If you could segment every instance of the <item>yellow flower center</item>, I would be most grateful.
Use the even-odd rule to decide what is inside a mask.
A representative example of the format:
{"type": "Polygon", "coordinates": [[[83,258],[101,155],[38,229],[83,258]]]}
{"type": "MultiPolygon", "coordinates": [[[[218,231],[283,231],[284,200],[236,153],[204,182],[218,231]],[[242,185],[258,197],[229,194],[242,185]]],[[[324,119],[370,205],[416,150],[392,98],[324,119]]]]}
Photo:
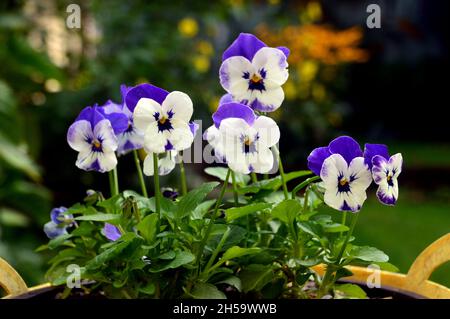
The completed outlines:
{"type": "Polygon", "coordinates": [[[251,142],[249,137],[245,137],[244,142],[244,143],[246,146],[250,146],[251,142]]]}
{"type": "Polygon", "coordinates": [[[253,74],[250,80],[254,83],[257,83],[261,81],[263,79],[257,74],[253,74]]]}
{"type": "Polygon", "coordinates": [[[101,142],[97,140],[94,140],[93,142],[93,146],[96,148],[100,148],[101,146],[101,142]]]}
{"type": "Polygon", "coordinates": [[[159,119],[159,123],[162,124],[164,124],[167,120],[167,118],[165,117],[161,117],[163,118],[159,119]]]}
{"type": "Polygon", "coordinates": [[[341,186],[344,186],[348,184],[348,183],[347,179],[344,178],[339,181],[339,182],[341,186]]]}

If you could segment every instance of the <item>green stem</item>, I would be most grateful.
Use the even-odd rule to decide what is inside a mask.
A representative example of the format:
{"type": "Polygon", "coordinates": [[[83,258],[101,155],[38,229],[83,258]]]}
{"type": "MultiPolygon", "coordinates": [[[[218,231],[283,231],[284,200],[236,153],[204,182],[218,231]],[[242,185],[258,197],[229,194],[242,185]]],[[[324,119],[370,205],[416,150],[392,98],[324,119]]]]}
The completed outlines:
{"type": "MultiPolygon", "coordinates": [[[[344,225],[346,224],[347,213],[345,210],[342,215],[342,217],[341,224],[344,225]]],[[[340,235],[341,237],[343,234],[343,232],[341,232],[340,235]]]]}
{"type": "Polygon", "coordinates": [[[187,188],[186,175],[183,160],[183,153],[181,152],[180,154],[181,160],[179,164],[180,168],[181,183],[181,187],[182,193],[183,196],[187,194],[187,188]]]}
{"type": "Polygon", "coordinates": [[[110,191],[111,197],[114,196],[115,191],[114,188],[114,179],[113,172],[112,170],[108,172],[109,181],[110,191]]]}
{"type": "Polygon", "coordinates": [[[231,169],[228,169],[227,174],[220,193],[218,198],[212,215],[209,222],[204,236],[199,246],[199,249],[197,253],[196,260],[197,265],[200,266],[200,260],[202,255],[213,226],[220,206],[224,196],[228,183],[229,178],[231,174],[231,169]]]}
{"type": "Polygon", "coordinates": [[[253,183],[256,183],[258,180],[256,173],[252,172],[251,173],[251,178],[253,183]]]}
{"type": "Polygon", "coordinates": [[[286,182],[286,179],[284,169],[281,158],[280,153],[277,147],[278,146],[273,146],[274,149],[277,155],[279,168],[282,184],[284,196],[286,200],[289,199],[289,194],[286,182]]]}
{"type": "Polygon", "coordinates": [[[358,213],[352,217],[352,220],[350,228],[343,243],[340,251],[338,255],[336,260],[336,264],[328,265],[327,269],[322,282],[319,293],[319,297],[321,297],[325,294],[326,294],[328,290],[328,286],[329,286],[331,282],[330,281],[334,272],[338,270],[340,268],[341,260],[351,236],[354,230],[358,217],[358,213]]]}
{"type": "Polygon", "coordinates": [[[156,212],[159,217],[159,219],[161,219],[160,204],[160,190],[159,175],[158,160],[158,156],[155,152],[154,154],[153,152],[154,175],[155,202],[155,206],[156,212]]]}
{"type": "Polygon", "coordinates": [[[300,190],[308,185],[313,182],[320,179],[320,177],[319,176],[315,176],[307,179],[301,183],[299,184],[293,189],[292,194],[292,199],[295,199],[296,197],[296,195],[300,190]]]}
{"type": "Polygon", "coordinates": [[[137,171],[140,184],[142,193],[144,197],[148,197],[148,195],[147,191],[143,174],[137,150],[133,150],[134,159],[136,166],[137,171]]]}
{"type": "Polygon", "coordinates": [[[239,202],[238,196],[237,185],[235,175],[233,171],[231,172],[232,184],[233,188],[234,202],[235,206],[238,206],[239,202]]]}
{"type": "Polygon", "coordinates": [[[113,171],[114,183],[115,192],[114,196],[115,195],[119,194],[119,186],[118,175],[117,166],[116,166],[113,171]]]}
{"type": "Polygon", "coordinates": [[[206,277],[210,270],[215,269],[211,267],[217,257],[230,233],[231,230],[228,226],[222,237],[216,248],[212,254],[206,266],[205,267],[203,272],[201,276],[199,277],[206,277]]]}

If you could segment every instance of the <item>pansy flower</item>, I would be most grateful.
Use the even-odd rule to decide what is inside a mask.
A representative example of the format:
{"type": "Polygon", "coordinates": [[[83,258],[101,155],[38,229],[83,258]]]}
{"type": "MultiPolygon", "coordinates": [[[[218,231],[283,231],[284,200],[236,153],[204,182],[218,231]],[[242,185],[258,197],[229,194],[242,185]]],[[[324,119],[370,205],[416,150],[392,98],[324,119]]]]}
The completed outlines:
{"type": "Polygon", "coordinates": [[[279,141],[280,135],[280,131],[276,123],[272,119],[265,116],[260,116],[255,119],[255,115],[243,110],[243,106],[236,103],[229,103],[221,106],[213,117],[215,125],[219,124],[219,134],[227,164],[233,171],[245,174],[253,172],[258,173],[268,173],[273,167],[274,159],[270,147],[274,146],[279,141]]]}
{"type": "Polygon", "coordinates": [[[284,93],[281,87],[288,78],[288,69],[287,57],[290,51],[285,47],[273,48],[269,47],[252,34],[241,33],[228,49],[223,53],[222,62],[219,73],[221,86],[232,96],[233,100],[247,105],[256,110],[264,112],[270,112],[275,110],[280,107],[284,99],[284,93]]]}
{"type": "Polygon", "coordinates": [[[122,114],[126,119],[126,127],[121,133],[117,134],[118,144],[117,153],[121,155],[127,153],[128,151],[140,149],[143,147],[144,137],[144,133],[138,130],[134,124],[133,117],[133,110],[128,107],[126,103],[125,98],[130,88],[124,85],[121,85],[121,90],[122,100],[121,104],[119,104],[109,101],[102,106],[104,113],[105,117],[112,116],[118,116],[118,114],[122,114]]]}
{"type": "Polygon", "coordinates": [[[193,112],[193,107],[192,102],[188,95],[184,93],[176,91],[169,93],[166,91],[149,84],[141,84],[129,90],[126,96],[126,104],[132,109],[134,109],[133,118],[136,128],[144,132],[144,147],[148,153],[161,153],[172,150],[179,151],[189,148],[193,141],[193,137],[189,127],[189,122],[193,112]]]}
{"type": "Polygon", "coordinates": [[[51,220],[44,225],[44,231],[48,238],[52,239],[62,235],[67,234],[67,228],[74,224],[73,215],[69,214],[65,214],[68,208],[64,207],[58,207],[60,208],[55,208],[50,212],[50,216],[51,220]]]}
{"type": "MultiPolygon", "coordinates": [[[[175,168],[177,161],[183,159],[179,159],[179,155],[178,151],[172,150],[162,154],[158,159],[158,174],[161,176],[167,175],[175,168]]],[[[147,154],[144,161],[143,166],[143,173],[148,176],[154,176],[154,165],[153,154],[147,154]]],[[[194,122],[190,122],[188,125],[191,133],[194,138],[199,128],[198,124],[194,122]]]]}
{"type": "Polygon", "coordinates": [[[118,141],[116,135],[122,133],[126,128],[126,119],[122,114],[116,115],[111,114],[107,115],[101,107],[96,106],[92,107],[85,107],[75,121],[69,128],[67,135],[67,141],[71,148],[79,152],[76,164],[79,168],[87,171],[94,170],[102,173],[113,170],[117,164],[117,159],[115,153],[118,146],[118,141]]]}
{"type": "Polygon", "coordinates": [[[219,127],[222,120],[229,118],[240,118],[242,119],[251,125],[255,122],[256,116],[253,110],[249,107],[245,105],[239,103],[227,102],[230,98],[224,98],[228,95],[224,95],[224,97],[220,100],[225,102],[224,104],[220,104],[216,112],[212,116],[214,124],[205,131],[203,135],[203,139],[207,141],[213,147],[215,156],[220,163],[225,163],[226,159],[225,157],[224,150],[223,140],[220,134],[219,127]]]}
{"type": "Polygon", "coordinates": [[[332,141],[327,147],[319,147],[312,151],[308,158],[308,167],[317,175],[321,177],[325,189],[324,200],[326,204],[335,209],[345,211],[358,212],[362,206],[367,197],[366,190],[370,185],[372,181],[372,177],[368,166],[365,162],[362,151],[358,143],[350,137],[346,136],[341,136],[332,141]]]}
{"type": "Polygon", "coordinates": [[[119,239],[122,235],[119,229],[115,226],[109,223],[105,223],[103,230],[103,234],[105,237],[111,241],[115,241],[119,239]]]}
{"type": "Polygon", "coordinates": [[[398,177],[401,173],[403,161],[401,152],[391,156],[390,156],[386,145],[380,144],[365,144],[364,156],[366,164],[370,167],[374,182],[379,186],[376,194],[380,202],[384,204],[394,206],[399,196],[398,182],[398,177]]]}

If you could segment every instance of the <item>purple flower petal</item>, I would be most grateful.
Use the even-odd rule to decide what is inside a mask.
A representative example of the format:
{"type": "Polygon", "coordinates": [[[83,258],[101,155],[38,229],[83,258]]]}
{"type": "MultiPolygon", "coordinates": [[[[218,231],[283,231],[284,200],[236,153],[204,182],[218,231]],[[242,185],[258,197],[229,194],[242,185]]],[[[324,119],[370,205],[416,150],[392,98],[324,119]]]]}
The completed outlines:
{"type": "Polygon", "coordinates": [[[188,123],[190,129],[193,136],[195,137],[197,132],[199,128],[199,124],[198,124],[195,122],[192,122],[188,123]]]}
{"type": "Polygon", "coordinates": [[[226,94],[225,94],[220,98],[219,102],[219,106],[223,104],[234,102],[233,99],[232,95],[228,93],[226,94]]]}
{"type": "Polygon", "coordinates": [[[243,104],[237,103],[227,103],[219,106],[217,110],[212,116],[212,118],[216,127],[219,128],[221,121],[228,118],[240,118],[246,121],[250,125],[252,125],[256,118],[254,111],[250,107],[243,104]]]}
{"type": "Polygon", "coordinates": [[[52,209],[50,213],[51,221],[55,223],[56,224],[61,224],[67,218],[74,218],[72,217],[74,216],[70,215],[65,216],[64,213],[68,210],[66,207],[60,206],[62,207],[54,208],[52,209]]]}
{"type": "Polygon", "coordinates": [[[390,158],[387,145],[381,144],[372,144],[366,143],[368,144],[365,144],[364,154],[365,162],[369,167],[369,169],[372,169],[372,159],[377,155],[381,156],[387,160],[390,158]]]}
{"type": "Polygon", "coordinates": [[[363,153],[358,143],[352,138],[348,136],[342,136],[337,138],[330,142],[329,147],[329,151],[333,154],[341,154],[348,164],[356,157],[362,157],[363,153]]]}
{"type": "Polygon", "coordinates": [[[123,84],[121,84],[120,89],[122,101],[121,100],[122,106],[126,106],[126,103],[125,99],[127,94],[132,87],[128,87],[127,85],[123,84]]]}
{"type": "Polygon", "coordinates": [[[128,129],[129,124],[129,120],[127,116],[122,112],[118,113],[120,112],[107,113],[107,109],[110,112],[113,107],[109,101],[108,103],[104,105],[106,106],[98,107],[98,111],[107,119],[109,120],[114,131],[114,134],[117,135],[124,132],[128,129]],[[105,108],[110,108],[108,109],[105,108]]]}
{"type": "Polygon", "coordinates": [[[286,58],[288,58],[290,54],[290,49],[289,49],[286,47],[281,46],[276,48],[280,50],[285,54],[286,58]]]}
{"type": "Polygon", "coordinates": [[[62,235],[67,234],[67,232],[66,227],[62,227],[52,221],[50,221],[44,225],[44,229],[43,229],[45,233],[49,239],[53,239],[57,237],[62,235]]]}
{"type": "Polygon", "coordinates": [[[129,90],[126,95],[125,100],[128,109],[133,112],[138,102],[142,98],[150,98],[154,100],[160,104],[162,104],[169,92],[150,84],[144,83],[146,84],[141,84],[134,87],[129,90]]]}
{"type": "Polygon", "coordinates": [[[328,158],[331,154],[329,150],[329,147],[320,147],[313,150],[308,157],[308,168],[312,171],[318,176],[320,176],[320,173],[324,162],[326,158],[328,158]]]}
{"type": "Polygon", "coordinates": [[[111,224],[107,223],[105,223],[103,230],[103,232],[106,238],[112,241],[115,241],[119,239],[122,235],[119,229],[115,226],[111,224]]]}
{"type": "Polygon", "coordinates": [[[238,37],[224,52],[222,57],[222,61],[223,61],[233,56],[242,56],[246,58],[250,61],[252,60],[257,51],[266,46],[267,45],[252,34],[246,33],[241,33],[238,37]]]}
{"type": "Polygon", "coordinates": [[[92,107],[88,106],[82,110],[78,116],[75,121],[85,120],[90,122],[91,123],[91,127],[94,128],[98,122],[99,122],[104,119],[105,119],[104,115],[100,112],[97,106],[92,107]]]}

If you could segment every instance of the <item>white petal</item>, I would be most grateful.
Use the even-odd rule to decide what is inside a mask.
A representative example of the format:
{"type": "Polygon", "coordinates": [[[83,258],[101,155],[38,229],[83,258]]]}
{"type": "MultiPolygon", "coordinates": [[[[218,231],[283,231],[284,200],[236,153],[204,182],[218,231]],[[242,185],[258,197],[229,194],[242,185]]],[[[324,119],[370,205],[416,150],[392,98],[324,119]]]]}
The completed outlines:
{"type": "Polygon", "coordinates": [[[86,141],[93,138],[93,134],[90,122],[84,120],[80,120],[72,124],[69,129],[67,135],[67,140],[71,148],[79,152],[83,152],[90,151],[92,145],[86,141]]]}
{"type": "Polygon", "coordinates": [[[340,210],[344,203],[344,200],[343,193],[338,193],[337,188],[334,190],[327,188],[326,188],[324,196],[324,202],[329,206],[337,210],[340,210]]]}
{"type": "Polygon", "coordinates": [[[159,175],[163,176],[168,174],[174,169],[176,164],[175,159],[173,152],[167,152],[167,155],[159,159],[158,164],[159,171],[159,175]]]}
{"type": "Polygon", "coordinates": [[[364,157],[355,157],[351,162],[348,168],[348,176],[346,176],[350,181],[350,187],[352,192],[365,192],[372,182],[372,175],[369,170],[368,166],[364,162],[364,157]]]}
{"type": "Polygon", "coordinates": [[[257,52],[253,58],[252,63],[256,71],[261,72],[260,70],[262,69],[266,72],[266,76],[264,82],[266,88],[273,88],[278,87],[285,83],[288,78],[288,74],[287,65],[288,67],[287,59],[285,55],[281,50],[274,48],[264,47],[257,52]]]}
{"type": "Polygon", "coordinates": [[[143,173],[147,176],[153,176],[154,174],[154,167],[153,154],[149,154],[145,157],[143,165],[143,173]]]}
{"type": "Polygon", "coordinates": [[[146,130],[144,134],[144,147],[148,154],[149,153],[162,153],[166,151],[165,148],[167,141],[166,134],[165,136],[164,132],[159,132],[157,122],[153,122],[148,125],[146,130]]]}
{"type": "Polygon", "coordinates": [[[227,118],[223,120],[222,119],[219,130],[222,136],[239,137],[239,138],[248,131],[250,127],[249,126],[246,121],[240,118],[227,118]]]}
{"type": "Polygon", "coordinates": [[[269,88],[264,91],[252,90],[252,96],[251,101],[257,99],[262,106],[256,108],[267,111],[274,111],[280,107],[284,99],[284,92],[281,87],[277,87],[269,90],[269,88]]]}
{"type": "Polygon", "coordinates": [[[102,144],[101,142],[103,152],[113,152],[117,149],[118,145],[118,141],[116,135],[115,137],[114,131],[109,120],[104,119],[97,123],[95,127],[94,128],[94,137],[102,141],[102,144]]]}
{"type": "Polygon", "coordinates": [[[189,122],[192,116],[193,112],[193,106],[192,101],[188,95],[182,92],[175,91],[168,94],[166,98],[162,104],[162,108],[166,115],[169,115],[171,111],[173,114],[173,119],[181,120],[187,123],[189,122]]]}
{"type": "Polygon", "coordinates": [[[222,64],[219,72],[220,78],[220,82],[223,88],[228,92],[234,96],[240,96],[247,93],[248,88],[248,79],[243,78],[243,75],[248,73],[250,77],[254,72],[254,68],[249,60],[243,57],[239,56],[234,56],[225,60],[222,64]]]}
{"type": "Polygon", "coordinates": [[[279,128],[274,120],[268,117],[264,116],[259,116],[255,122],[254,121],[253,128],[257,131],[258,137],[258,144],[264,147],[270,147],[278,143],[280,136],[280,132],[279,128]]]}
{"type": "Polygon", "coordinates": [[[134,110],[133,117],[134,126],[143,132],[145,132],[148,126],[152,123],[156,121],[155,116],[156,112],[160,115],[162,114],[162,110],[161,105],[152,99],[146,98],[141,98],[138,102],[134,110]]]}
{"type": "Polygon", "coordinates": [[[180,151],[184,150],[188,148],[192,145],[194,138],[189,127],[187,123],[177,119],[172,119],[171,122],[173,130],[167,131],[166,134],[167,138],[173,146],[174,150],[180,151]]]}
{"type": "Polygon", "coordinates": [[[204,137],[212,147],[213,147],[215,156],[223,162],[224,160],[224,150],[223,139],[220,133],[219,129],[216,128],[215,125],[213,125],[207,129],[204,134],[204,137]]]}
{"type": "Polygon", "coordinates": [[[235,172],[244,174],[248,174],[250,173],[248,157],[244,156],[241,154],[234,153],[233,156],[227,157],[227,161],[229,168],[233,170],[235,172]]]}
{"type": "Polygon", "coordinates": [[[104,153],[99,153],[98,158],[98,160],[100,168],[100,172],[106,172],[110,171],[115,168],[117,164],[117,160],[116,156],[114,152],[102,152],[104,153]]]}
{"type": "Polygon", "coordinates": [[[330,188],[337,188],[337,184],[339,176],[345,176],[347,173],[348,167],[347,163],[343,157],[339,154],[334,154],[325,159],[321,169],[320,176],[324,184],[326,189],[330,188]]]}
{"type": "Polygon", "coordinates": [[[250,158],[250,164],[252,167],[254,172],[257,173],[264,174],[269,172],[273,167],[274,160],[273,153],[268,148],[266,149],[259,149],[258,152],[254,153],[249,156],[250,158]]]}
{"type": "Polygon", "coordinates": [[[403,159],[401,153],[397,153],[397,154],[392,155],[390,159],[389,160],[389,164],[391,168],[392,172],[393,171],[395,170],[395,174],[392,176],[397,177],[398,177],[402,170],[403,159]]]}

